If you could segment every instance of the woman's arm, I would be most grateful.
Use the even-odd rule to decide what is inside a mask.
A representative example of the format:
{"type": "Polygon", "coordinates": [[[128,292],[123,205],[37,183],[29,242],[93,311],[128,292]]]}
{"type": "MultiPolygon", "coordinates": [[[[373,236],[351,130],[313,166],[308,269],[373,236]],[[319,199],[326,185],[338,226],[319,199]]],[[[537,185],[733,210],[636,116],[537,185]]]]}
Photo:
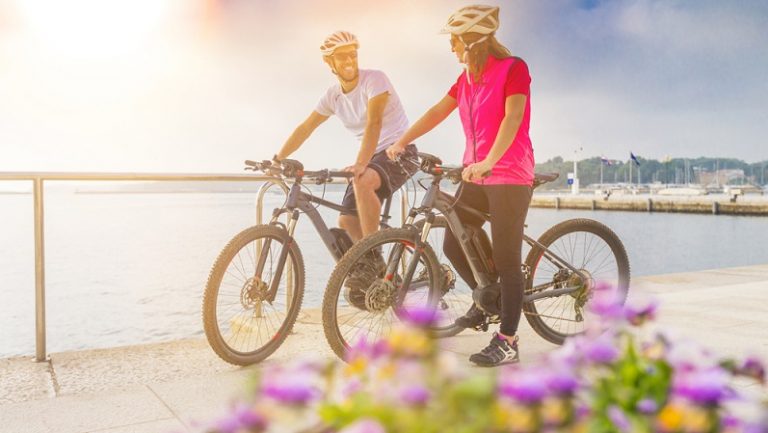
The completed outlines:
{"type": "Polygon", "coordinates": [[[407,145],[413,142],[418,138],[430,131],[444,120],[451,112],[457,108],[457,101],[452,96],[446,95],[436,104],[432,107],[401,136],[400,139],[386,150],[388,156],[393,159],[399,154],[402,153],[407,145]]]}

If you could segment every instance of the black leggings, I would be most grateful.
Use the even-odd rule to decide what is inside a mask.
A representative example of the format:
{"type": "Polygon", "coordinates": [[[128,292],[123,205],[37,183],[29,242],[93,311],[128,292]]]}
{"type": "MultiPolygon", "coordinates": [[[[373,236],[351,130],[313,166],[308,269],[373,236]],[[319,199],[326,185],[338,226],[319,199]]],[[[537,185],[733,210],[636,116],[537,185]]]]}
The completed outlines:
{"type": "MultiPolygon", "coordinates": [[[[511,336],[516,334],[521,315],[525,280],[521,268],[522,243],[525,220],[532,193],[532,187],[524,185],[479,185],[472,183],[462,183],[457,192],[458,201],[481,212],[490,213],[491,240],[493,247],[493,260],[501,282],[501,318],[500,333],[511,336]]],[[[474,290],[477,285],[467,260],[453,234],[447,229],[443,247],[445,254],[464,281],[474,290]]],[[[462,223],[480,229],[484,222],[473,216],[456,208],[462,223]]]]}

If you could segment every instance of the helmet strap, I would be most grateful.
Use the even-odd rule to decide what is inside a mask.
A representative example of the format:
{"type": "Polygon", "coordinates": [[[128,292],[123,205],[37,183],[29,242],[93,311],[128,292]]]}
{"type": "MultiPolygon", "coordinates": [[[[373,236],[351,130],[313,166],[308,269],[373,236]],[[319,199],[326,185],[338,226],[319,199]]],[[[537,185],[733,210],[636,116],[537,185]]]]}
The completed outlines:
{"type": "Polygon", "coordinates": [[[465,69],[466,75],[468,82],[472,83],[472,78],[470,75],[470,70],[468,62],[468,55],[470,51],[475,45],[484,41],[488,39],[490,35],[486,35],[482,37],[476,41],[470,44],[466,43],[463,38],[462,35],[458,35],[458,39],[464,46],[464,50],[462,56],[462,64],[465,69]]]}

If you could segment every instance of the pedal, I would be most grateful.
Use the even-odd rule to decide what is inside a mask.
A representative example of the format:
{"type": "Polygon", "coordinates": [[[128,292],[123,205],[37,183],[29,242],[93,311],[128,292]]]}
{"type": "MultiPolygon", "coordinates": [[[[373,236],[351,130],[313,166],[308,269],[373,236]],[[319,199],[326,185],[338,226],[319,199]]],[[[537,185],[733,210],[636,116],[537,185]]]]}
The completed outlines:
{"type": "Polygon", "coordinates": [[[484,319],[483,323],[473,328],[477,331],[486,332],[487,332],[489,328],[490,321],[487,315],[484,319]]]}

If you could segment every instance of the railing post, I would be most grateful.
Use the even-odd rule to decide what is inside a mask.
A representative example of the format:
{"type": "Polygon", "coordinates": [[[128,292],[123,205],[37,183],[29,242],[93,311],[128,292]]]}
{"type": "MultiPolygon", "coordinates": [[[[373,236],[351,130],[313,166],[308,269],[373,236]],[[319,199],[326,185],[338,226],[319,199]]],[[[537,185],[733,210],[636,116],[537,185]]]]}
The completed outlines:
{"type": "Polygon", "coordinates": [[[43,179],[38,177],[33,180],[34,186],[34,218],[35,252],[36,312],[36,362],[43,362],[47,360],[46,341],[45,298],[45,271],[44,248],[44,196],[43,179]]]}

